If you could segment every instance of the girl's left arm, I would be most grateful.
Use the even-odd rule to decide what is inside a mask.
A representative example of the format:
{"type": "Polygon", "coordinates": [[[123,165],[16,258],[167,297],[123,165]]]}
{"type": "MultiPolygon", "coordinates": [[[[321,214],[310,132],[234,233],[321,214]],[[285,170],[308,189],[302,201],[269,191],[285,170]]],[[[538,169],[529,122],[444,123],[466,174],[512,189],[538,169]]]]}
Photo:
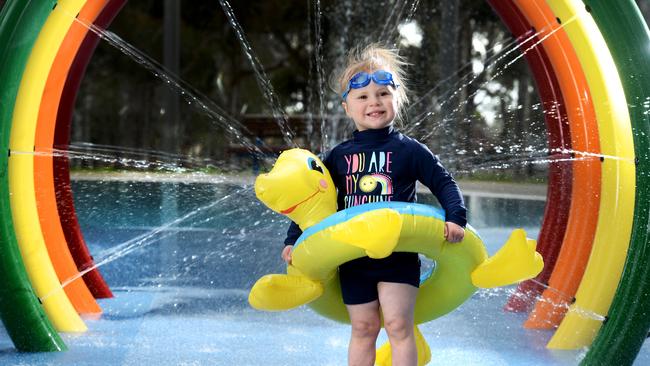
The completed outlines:
{"type": "Polygon", "coordinates": [[[413,160],[415,163],[416,178],[431,190],[440,203],[446,214],[446,221],[451,222],[461,227],[465,227],[467,223],[466,213],[466,209],[461,191],[452,176],[433,153],[424,145],[420,144],[420,149],[415,150],[415,155],[413,160]]]}

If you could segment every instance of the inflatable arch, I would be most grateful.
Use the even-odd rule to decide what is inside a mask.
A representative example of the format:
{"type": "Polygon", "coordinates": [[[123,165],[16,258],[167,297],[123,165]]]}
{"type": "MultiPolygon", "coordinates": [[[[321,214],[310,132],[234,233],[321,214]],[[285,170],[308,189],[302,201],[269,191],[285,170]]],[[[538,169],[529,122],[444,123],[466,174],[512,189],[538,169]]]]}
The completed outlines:
{"type": "MultiPolygon", "coordinates": [[[[537,245],[547,266],[537,279],[566,294],[565,299],[530,282],[522,283],[505,308],[516,311],[532,310],[525,327],[559,327],[548,346],[563,349],[591,346],[583,362],[632,363],[648,333],[650,304],[648,228],[650,221],[650,192],[649,121],[650,69],[646,55],[650,40],[648,29],[633,0],[487,0],[512,33],[519,38],[546,112],[549,145],[557,162],[550,164],[546,211],[537,245]],[[538,34],[527,38],[532,28],[538,34]],[[548,301],[533,301],[540,295],[548,301]]],[[[66,349],[56,331],[83,331],[85,326],[77,314],[100,312],[92,297],[110,297],[110,291],[96,269],[61,291],[59,282],[93,263],[80,234],[69,189],[69,174],[65,157],[50,157],[52,148],[67,149],[71,113],[79,83],[98,39],[83,23],[106,27],[127,0],[9,0],[0,13],[0,188],[0,280],[3,284],[0,299],[0,315],[16,348],[22,351],[49,351],[66,349]]]]}

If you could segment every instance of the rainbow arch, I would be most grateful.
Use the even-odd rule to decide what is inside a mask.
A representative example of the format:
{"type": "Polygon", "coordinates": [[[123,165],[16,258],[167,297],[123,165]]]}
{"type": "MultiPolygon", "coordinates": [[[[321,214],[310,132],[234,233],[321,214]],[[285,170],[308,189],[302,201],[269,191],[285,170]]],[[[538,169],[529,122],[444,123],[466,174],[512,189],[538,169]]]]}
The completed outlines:
{"type": "MultiPolygon", "coordinates": [[[[533,310],[525,326],[560,325],[548,347],[568,349],[592,345],[583,362],[632,363],[650,329],[650,301],[648,227],[650,223],[650,179],[648,95],[650,91],[650,67],[647,63],[650,33],[633,0],[487,0],[515,36],[525,36],[530,29],[542,32],[533,38],[522,37],[522,49],[531,49],[526,55],[545,109],[549,143],[556,157],[572,160],[550,164],[547,204],[538,245],[548,267],[537,279],[572,295],[571,299],[556,298],[528,282],[519,286],[520,295],[506,304],[510,310],[533,310]],[[570,305],[568,312],[519,299],[541,295],[555,302],[570,305]]],[[[60,291],[60,280],[92,263],[77,226],[63,226],[76,221],[72,201],[53,197],[69,180],[66,158],[35,154],[67,147],[72,106],[84,70],[96,45],[97,37],[72,19],[76,15],[83,23],[107,26],[126,0],[9,0],[0,13],[0,204],[0,280],[3,284],[0,294],[0,315],[17,349],[24,351],[49,351],[66,349],[56,331],[82,331],[86,328],[77,313],[100,311],[91,297],[111,296],[98,271],[91,272],[74,286],[60,291]]]]}
{"type": "Polygon", "coordinates": [[[65,148],[68,143],[72,105],[85,67],[97,43],[97,37],[85,27],[73,21],[75,15],[85,23],[106,26],[126,1],[8,1],[0,13],[0,38],[2,50],[0,61],[1,108],[0,113],[0,145],[4,151],[0,163],[0,222],[0,244],[3,255],[0,259],[3,286],[0,301],[0,315],[16,348],[22,351],[49,351],[66,349],[57,331],[81,332],[87,329],[78,314],[99,314],[101,310],[94,299],[113,296],[97,270],[90,271],[83,279],[72,281],[70,289],[61,290],[61,282],[92,266],[93,262],[81,235],[70,190],[68,166],[65,156],[52,157],[53,147],[65,148]]]}

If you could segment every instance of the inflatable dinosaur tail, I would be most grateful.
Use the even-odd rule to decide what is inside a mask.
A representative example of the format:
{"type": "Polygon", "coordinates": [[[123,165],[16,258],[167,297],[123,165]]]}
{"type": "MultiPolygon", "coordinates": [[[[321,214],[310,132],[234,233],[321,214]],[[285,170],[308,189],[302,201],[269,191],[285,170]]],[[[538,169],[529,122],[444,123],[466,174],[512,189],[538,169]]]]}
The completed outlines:
{"type": "Polygon", "coordinates": [[[472,282],[476,287],[483,288],[490,288],[504,286],[512,284],[535,277],[542,271],[544,265],[542,256],[536,250],[536,241],[526,237],[526,232],[522,229],[517,229],[512,232],[510,237],[498,252],[476,268],[471,275],[472,282]]]}
{"type": "MultiPolygon", "coordinates": [[[[414,331],[417,351],[418,357],[418,361],[417,365],[420,366],[426,365],[431,359],[431,354],[430,349],[426,341],[416,325],[414,327],[414,331]]],[[[390,344],[388,341],[377,350],[376,355],[375,365],[382,366],[392,366],[392,354],[390,344]]]]}

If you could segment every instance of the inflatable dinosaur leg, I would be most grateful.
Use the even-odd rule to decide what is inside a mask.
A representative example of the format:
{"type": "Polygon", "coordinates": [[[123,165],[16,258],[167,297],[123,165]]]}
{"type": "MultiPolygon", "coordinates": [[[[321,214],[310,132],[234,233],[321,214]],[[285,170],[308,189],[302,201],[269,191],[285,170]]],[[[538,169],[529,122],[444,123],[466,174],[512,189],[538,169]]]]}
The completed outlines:
{"type": "MultiPolygon", "coordinates": [[[[429,347],[426,341],[416,325],[414,328],[415,339],[418,357],[418,361],[417,365],[421,366],[425,365],[430,362],[431,358],[431,352],[429,347]]],[[[376,355],[375,365],[382,366],[392,366],[392,354],[390,344],[388,341],[377,350],[376,355]]]]}
{"type": "Polygon", "coordinates": [[[251,306],[256,309],[270,311],[276,311],[287,310],[308,303],[321,296],[323,292],[323,285],[319,282],[311,280],[303,276],[287,274],[270,274],[262,277],[255,283],[249,294],[248,300],[251,306]]]}
{"type": "Polygon", "coordinates": [[[536,246],[536,241],[532,239],[527,239],[524,229],[516,229],[511,234],[510,238],[494,256],[489,258],[475,269],[471,274],[472,282],[476,287],[485,288],[490,288],[508,285],[537,276],[543,270],[543,260],[540,254],[535,250],[536,246]]]}
{"type": "Polygon", "coordinates": [[[391,254],[399,239],[401,231],[403,219],[397,211],[390,209],[377,209],[356,217],[351,218],[344,224],[334,226],[329,229],[333,240],[341,242],[364,249],[370,258],[384,258],[391,254]]]}

